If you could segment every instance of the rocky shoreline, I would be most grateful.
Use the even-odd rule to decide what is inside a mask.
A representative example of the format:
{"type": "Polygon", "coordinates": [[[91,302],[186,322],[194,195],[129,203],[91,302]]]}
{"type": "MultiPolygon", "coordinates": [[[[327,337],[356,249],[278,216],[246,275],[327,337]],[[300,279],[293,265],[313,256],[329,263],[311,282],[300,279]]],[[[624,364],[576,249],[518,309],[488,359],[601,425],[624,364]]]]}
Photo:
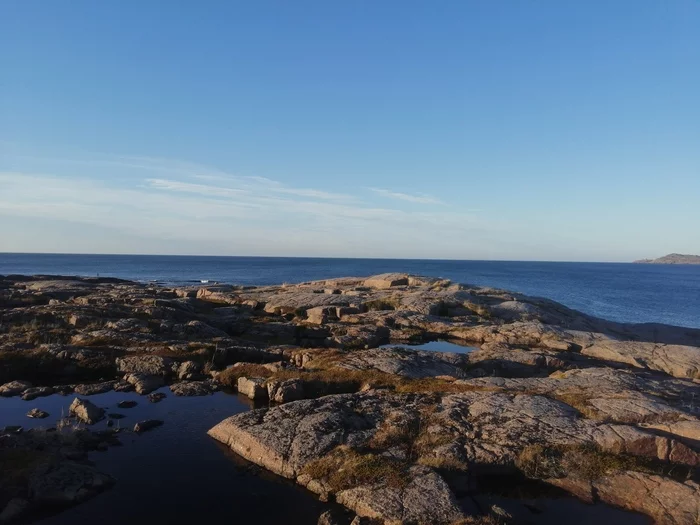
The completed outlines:
{"type": "MultiPolygon", "coordinates": [[[[494,492],[484,480],[490,476],[517,478],[553,494],[574,496],[585,502],[611,505],[647,515],[658,523],[696,523],[700,512],[700,330],[652,324],[628,325],[591,317],[549,300],[419,276],[388,274],[265,287],[217,285],[173,289],[118,280],[47,276],[0,276],[0,395],[32,399],[57,393],[77,397],[64,428],[39,432],[5,428],[0,435],[0,460],[4,467],[0,487],[0,523],[50,504],[73,505],[109,487],[114,480],[90,467],[86,453],[116,443],[119,432],[89,431],[90,424],[108,416],[85,397],[108,391],[133,391],[157,401],[156,390],[167,384],[174,396],[206,396],[221,388],[232,388],[265,407],[226,418],[208,433],[246,459],[307,488],[323,500],[334,501],[351,511],[350,515],[322,516],[323,523],[375,521],[381,523],[518,523],[524,503],[508,494],[508,507],[484,504],[484,495],[494,492]],[[474,346],[468,353],[417,351],[407,345],[439,339],[474,346]],[[38,479],[60,480],[38,491],[38,479]],[[47,469],[69,473],[62,476],[46,476],[47,469]],[[77,444],[80,454],[66,446],[65,439],[77,444]]],[[[136,432],[159,424],[146,421],[136,432]]]]}

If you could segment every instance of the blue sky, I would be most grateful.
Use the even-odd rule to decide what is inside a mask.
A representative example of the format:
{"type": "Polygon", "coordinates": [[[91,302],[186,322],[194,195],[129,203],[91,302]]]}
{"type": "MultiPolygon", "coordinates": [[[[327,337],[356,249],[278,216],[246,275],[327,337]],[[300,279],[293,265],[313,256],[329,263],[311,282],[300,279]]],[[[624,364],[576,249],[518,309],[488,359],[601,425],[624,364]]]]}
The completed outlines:
{"type": "Polygon", "coordinates": [[[0,10],[0,251],[389,257],[622,261],[672,252],[700,253],[700,2],[696,0],[539,1],[220,1],[4,1],[0,10]]]}

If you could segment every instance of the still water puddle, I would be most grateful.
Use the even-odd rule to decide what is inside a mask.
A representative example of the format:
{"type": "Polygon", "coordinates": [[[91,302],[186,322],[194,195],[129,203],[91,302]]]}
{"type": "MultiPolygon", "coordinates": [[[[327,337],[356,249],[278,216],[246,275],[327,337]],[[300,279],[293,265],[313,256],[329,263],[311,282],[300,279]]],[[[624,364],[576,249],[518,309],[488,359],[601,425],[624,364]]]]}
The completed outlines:
{"type": "Polygon", "coordinates": [[[398,343],[394,344],[383,345],[379,348],[386,348],[399,346],[409,348],[415,350],[420,350],[440,352],[445,352],[465,354],[479,349],[477,347],[464,345],[454,341],[444,340],[437,340],[419,344],[398,343]]]}
{"type": "MultiPolygon", "coordinates": [[[[133,525],[186,524],[208,521],[237,523],[250,522],[269,524],[287,523],[315,525],[319,515],[328,508],[301,487],[258,468],[236,456],[227,448],[207,436],[206,431],[224,418],[250,409],[250,403],[244,398],[224,392],[202,397],[175,397],[165,388],[160,390],[169,396],[159,403],[150,403],[146,397],[131,393],[110,392],[87,397],[90,401],[112,413],[123,414],[125,418],[115,421],[115,428],[133,429],[134,423],[146,419],[159,419],[165,422],[163,426],[140,435],[127,432],[120,434],[123,447],[111,447],[107,452],[90,452],[90,458],[99,469],[117,479],[113,488],[84,503],[37,522],[43,525],[110,524],[129,523],[133,525]],[[139,405],[130,409],[118,409],[117,403],[124,400],[135,400],[139,405]]],[[[68,408],[75,396],[53,396],[24,401],[17,397],[0,399],[0,426],[21,425],[26,429],[53,426],[63,413],[68,415],[68,408]],[[43,420],[27,418],[26,413],[33,407],[48,411],[51,416],[43,420]]],[[[106,428],[105,420],[89,428],[98,429],[106,428]]]]}

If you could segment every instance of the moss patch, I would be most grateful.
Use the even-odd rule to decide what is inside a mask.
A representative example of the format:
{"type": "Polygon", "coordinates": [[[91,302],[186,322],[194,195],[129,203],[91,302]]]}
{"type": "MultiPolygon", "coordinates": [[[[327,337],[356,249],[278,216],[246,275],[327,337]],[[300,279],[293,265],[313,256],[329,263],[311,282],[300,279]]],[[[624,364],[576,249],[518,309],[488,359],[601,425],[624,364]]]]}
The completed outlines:
{"type": "Polygon", "coordinates": [[[311,462],[304,467],[303,472],[315,479],[324,480],[332,491],[336,492],[356,487],[381,484],[393,488],[403,488],[407,485],[408,477],[406,473],[407,465],[401,462],[372,453],[361,453],[346,446],[339,446],[326,456],[311,462]]]}
{"type": "Polygon", "coordinates": [[[516,465],[526,476],[539,479],[550,478],[575,477],[590,480],[595,480],[619,471],[634,471],[678,478],[694,478],[697,474],[697,469],[676,465],[664,464],[656,460],[623,454],[615,454],[603,451],[592,445],[579,445],[547,447],[540,445],[531,445],[523,449],[516,461],[516,465]]]}

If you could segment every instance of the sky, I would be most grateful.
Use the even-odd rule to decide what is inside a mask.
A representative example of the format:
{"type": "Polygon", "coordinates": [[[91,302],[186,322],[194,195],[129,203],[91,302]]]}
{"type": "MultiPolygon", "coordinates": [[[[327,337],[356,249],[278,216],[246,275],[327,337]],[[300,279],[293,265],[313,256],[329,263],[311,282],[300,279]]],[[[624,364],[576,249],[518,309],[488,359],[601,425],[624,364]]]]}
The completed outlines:
{"type": "Polygon", "coordinates": [[[270,1],[88,0],[0,0],[0,252],[120,253],[599,261],[626,261],[673,252],[700,254],[700,1],[437,0],[270,1]]]}

